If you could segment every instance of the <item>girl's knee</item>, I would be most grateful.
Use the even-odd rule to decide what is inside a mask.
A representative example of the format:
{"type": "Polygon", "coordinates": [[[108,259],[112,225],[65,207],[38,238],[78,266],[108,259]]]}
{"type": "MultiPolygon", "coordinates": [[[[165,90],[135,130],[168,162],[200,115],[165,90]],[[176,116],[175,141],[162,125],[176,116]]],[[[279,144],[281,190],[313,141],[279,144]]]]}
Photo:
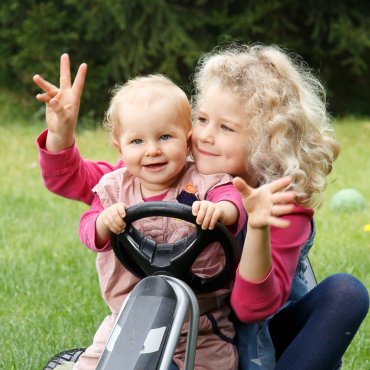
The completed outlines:
{"type": "Polygon", "coordinates": [[[367,314],[369,307],[369,294],[365,286],[356,278],[352,275],[344,273],[339,273],[332,275],[322,281],[323,286],[325,286],[327,298],[335,301],[339,304],[347,304],[352,305],[356,307],[356,311],[364,316],[367,314]]]}

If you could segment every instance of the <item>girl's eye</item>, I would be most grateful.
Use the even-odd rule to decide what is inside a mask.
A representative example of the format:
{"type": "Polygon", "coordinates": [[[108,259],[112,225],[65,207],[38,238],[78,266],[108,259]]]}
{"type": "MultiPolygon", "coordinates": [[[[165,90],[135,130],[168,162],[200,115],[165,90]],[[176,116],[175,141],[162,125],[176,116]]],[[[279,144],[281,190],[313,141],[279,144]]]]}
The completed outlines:
{"type": "Polygon", "coordinates": [[[233,132],[235,131],[231,128],[225,125],[221,125],[222,130],[232,132],[233,132]]]}
{"type": "Polygon", "coordinates": [[[203,125],[207,123],[207,122],[206,118],[202,117],[198,117],[197,119],[197,123],[202,124],[203,124],[203,125]]]}
{"type": "Polygon", "coordinates": [[[166,134],[164,135],[162,135],[160,136],[160,140],[168,140],[170,137],[170,135],[166,134]]]}
{"type": "Polygon", "coordinates": [[[131,141],[133,142],[131,143],[136,144],[140,144],[144,141],[141,139],[135,139],[131,141]]]}

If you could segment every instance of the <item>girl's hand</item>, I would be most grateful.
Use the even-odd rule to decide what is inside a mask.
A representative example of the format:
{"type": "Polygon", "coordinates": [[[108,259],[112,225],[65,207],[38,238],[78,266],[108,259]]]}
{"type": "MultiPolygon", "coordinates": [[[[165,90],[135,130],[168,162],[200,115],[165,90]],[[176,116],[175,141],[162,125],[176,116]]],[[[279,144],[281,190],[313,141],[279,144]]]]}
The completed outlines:
{"type": "Polygon", "coordinates": [[[205,200],[201,201],[195,201],[192,206],[192,213],[196,218],[196,223],[204,230],[208,229],[212,230],[215,226],[218,220],[222,221],[223,213],[223,208],[217,203],[210,202],[205,200]]]}
{"type": "Polygon", "coordinates": [[[259,229],[270,225],[279,228],[285,228],[289,226],[290,222],[279,217],[291,213],[294,208],[294,202],[296,195],[294,191],[283,191],[291,183],[292,179],[289,177],[284,177],[255,189],[251,187],[241,178],[235,178],[233,181],[234,186],[239,190],[243,199],[244,206],[248,215],[248,223],[249,227],[259,229]]]}
{"type": "Polygon", "coordinates": [[[102,236],[106,236],[104,234],[110,231],[111,233],[119,234],[125,231],[126,224],[123,220],[126,214],[125,209],[125,205],[122,203],[117,203],[103,210],[99,215],[96,221],[96,225],[97,233],[102,236]]]}
{"type": "Polygon", "coordinates": [[[36,95],[36,99],[46,105],[46,118],[47,126],[49,131],[47,136],[46,149],[52,152],[57,152],[65,149],[71,146],[74,142],[74,136],[79,110],[81,97],[87,71],[87,64],[81,64],[72,86],[71,79],[70,62],[68,54],[62,54],[60,61],[60,86],[59,88],[38,75],[33,76],[33,80],[37,86],[41,88],[44,93],[36,95]]]}

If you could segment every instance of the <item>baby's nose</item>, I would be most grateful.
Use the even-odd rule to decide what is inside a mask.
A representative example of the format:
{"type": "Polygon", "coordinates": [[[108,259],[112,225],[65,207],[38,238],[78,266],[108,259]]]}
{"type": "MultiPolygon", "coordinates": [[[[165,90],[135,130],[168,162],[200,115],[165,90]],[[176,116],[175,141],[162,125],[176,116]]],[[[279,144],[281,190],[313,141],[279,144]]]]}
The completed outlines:
{"type": "Polygon", "coordinates": [[[151,143],[150,145],[149,143],[146,149],[146,155],[149,156],[153,156],[160,155],[161,153],[160,147],[154,143],[151,143]]]}

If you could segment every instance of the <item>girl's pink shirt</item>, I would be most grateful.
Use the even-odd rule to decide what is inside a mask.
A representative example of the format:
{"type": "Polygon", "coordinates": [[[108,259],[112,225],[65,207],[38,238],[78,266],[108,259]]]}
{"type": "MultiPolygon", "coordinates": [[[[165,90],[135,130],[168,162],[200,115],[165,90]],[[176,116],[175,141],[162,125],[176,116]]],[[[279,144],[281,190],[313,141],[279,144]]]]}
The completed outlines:
{"type": "Polygon", "coordinates": [[[311,232],[311,221],[314,214],[313,209],[303,207],[296,205],[293,213],[281,217],[290,221],[290,225],[287,229],[282,229],[271,227],[270,232],[270,236],[272,259],[272,267],[269,273],[264,280],[257,282],[248,281],[241,276],[238,269],[236,273],[236,277],[231,296],[231,305],[234,311],[240,320],[244,322],[255,322],[266,318],[276,312],[288,299],[293,279],[302,247],[307,241],[311,232]]]}
{"type": "MultiPolygon", "coordinates": [[[[275,312],[285,303],[288,298],[292,282],[302,246],[308,240],[311,229],[311,222],[314,210],[296,206],[294,213],[283,217],[290,220],[291,224],[288,229],[271,228],[271,245],[273,265],[271,270],[264,280],[260,282],[253,282],[243,279],[237,270],[235,282],[231,297],[231,304],[235,312],[241,321],[252,322],[266,318],[275,312]]],[[[93,200],[94,196],[91,190],[94,185],[98,183],[102,175],[125,165],[121,160],[115,165],[102,161],[96,162],[82,159],[76,145],[56,154],[50,153],[45,149],[47,130],[44,130],[37,139],[37,144],[39,152],[39,163],[45,186],[52,192],[69,199],[78,200],[90,205],[93,200]]]]}
{"type": "Polygon", "coordinates": [[[105,161],[92,161],[83,159],[80,154],[78,149],[74,144],[69,148],[57,153],[51,153],[46,150],[46,139],[48,130],[46,129],[38,137],[36,143],[39,153],[38,158],[42,176],[45,185],[47,189],[54,193],[69,199],[81,201],[89,205],[92,203],[94,195],[91,190],[93,186],[97,184],[102,176],[107,173],[124,166],[123,160],[119,160],[115,166],[105,161]]]}

